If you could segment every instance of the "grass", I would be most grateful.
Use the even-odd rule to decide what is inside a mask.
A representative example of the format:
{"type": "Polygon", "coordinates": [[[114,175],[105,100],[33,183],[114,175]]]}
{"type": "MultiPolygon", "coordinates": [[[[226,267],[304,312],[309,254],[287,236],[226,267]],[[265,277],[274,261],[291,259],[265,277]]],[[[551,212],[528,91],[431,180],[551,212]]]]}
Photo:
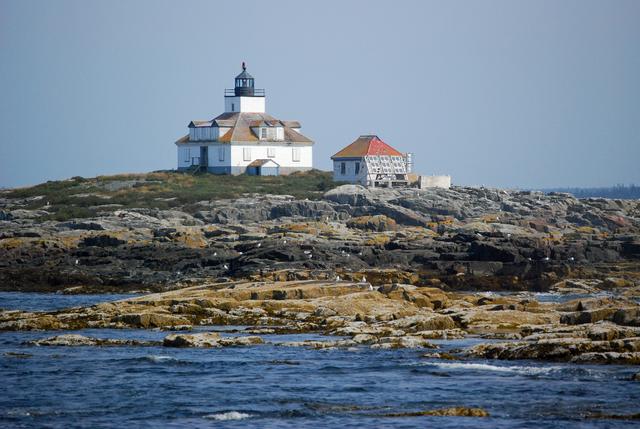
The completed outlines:
{"type": "Polygon", "coordinates": [[[245,175],[235,176],[204,174],[193,175],[174,171],[106,176],[91,178],[76,177],[61,181],[50,181],[33,187],[10,190],[2,192],[2,197],[14,199],[27,199],[24,209],[46,209],[50,214],[43,219],[67,220],[73,218],[85,218],[95,216],[98,211],[110,211],[123,208],[152,208],[167,209],[181,207],[187,211],[199,201],[207,201],[237,198],[244,195],[261,194],[291,195],[297,198],[319,199],[323,193],[340,184],[333,181],[331,173],[316,170],[302,173],[296,173],[286,176],[251,176],[245,175]]]}

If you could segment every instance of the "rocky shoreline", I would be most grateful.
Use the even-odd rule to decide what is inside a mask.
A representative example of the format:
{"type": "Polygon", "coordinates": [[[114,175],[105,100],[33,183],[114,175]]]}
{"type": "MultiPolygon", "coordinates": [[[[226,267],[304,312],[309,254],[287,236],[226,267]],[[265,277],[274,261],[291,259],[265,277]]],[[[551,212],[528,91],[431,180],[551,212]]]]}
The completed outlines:
{"type": "MultiPolygon", "coordinates": [[[[281,195],[256,195],[226,200],[201,201],[167,209],[152,208],[120,209],[106,203],[91,207],[98,216],[59,222],[47,217],[46,196],[19,198],[0,197],[0,290],[76,293],[130,292],[134,291],[157,292],[205,282],[246,279],[261,281],[321,279],[368,280],[376,285],[399,283],[438,287],[447,290],[504,290],[545,291],[555,287],[573,287],[560,282],[576,279],[573,285],[587,290],[617,287],[637,288],[640,282],[640,204],[634,200],[576,199],[569,195],[479,188],[370,190],[354,185],[344,185],[328,191],[317,200],[299,199],[281,195]]],[[[79,193],[78,200],[93,196],[79,193]]]]}
{"type": "MultiPolygon", "coordinates": [[[[145,292],[150,295],[90,307],[40,313],[7,310],[0,313],[0,330],[75,330],[87,328],[152,328],[190,331],[193,327],[220,325],[249,326],[236,341],[204,332],[170,333],[162,343],[166,346],[216,347],[261,344],[260,334],[315,332],[340,338],[281,345],[319,348],[352,347],[437,349],[432,340],[477,336],[488,341],[446,358],[536,359],[554,361],[640,364],[640,202],[599,199],[578,200],[569,195],[471,188],[370,190],[354,185],[342,185],[312,200],[280,195],[246,195],[236,199],[200,201],[169,209],[93,207],[94,217],[55,221],[47,217],[46,202],[36,197],[16,198],[0,193],[0,290],[70,293],[145,292]],[[538,302],[530,293],[535,291],[580,296],[563,303],[538,302]],[[510,294],[483,294],[487,291],[510,294]]],[[[61,337],[49,344],[118,345],[97,339],[61,337]]]]}
{"type": "MultiPolygon", "coordinates": [[[[0,330],[76,330],[88,328],[155,328],[169,331],[162,344],[167,347],[215,347],[260,345],[263,334],[319,333],[328,336],[323,340],[275,343],[282,346],[324,349],[366,347],[385,349],[408,348],[437,350],[433,341],[477,336],[487,341],[452,354],[429,353],[425,356],[447,359],[466,359],[472,357],[495,359],[529,359],[583,363],[640,364],[640,304],[624,298],[590,298],[558,303],[541,303],[529,297],[515,296],[493,296],[445,292],[440,289],[396,284],[374,288],[370,283],[314,281],[283,282],[234,282],[196,286],[88,307],[46,312],[3,311],[0,315],[0,330]],[[188,332],[195,328],[214,325],[248,326],[239,331],[238,336],[223,338],[216,332],[188,332]]],[[[108,346],[121,345],[115,340],[89,338],[76,335],[62,335],[32,343],[36,345],[85,345],[108,346]]],[[[151,345],[128,340],[123,345],[151,345]]]]}

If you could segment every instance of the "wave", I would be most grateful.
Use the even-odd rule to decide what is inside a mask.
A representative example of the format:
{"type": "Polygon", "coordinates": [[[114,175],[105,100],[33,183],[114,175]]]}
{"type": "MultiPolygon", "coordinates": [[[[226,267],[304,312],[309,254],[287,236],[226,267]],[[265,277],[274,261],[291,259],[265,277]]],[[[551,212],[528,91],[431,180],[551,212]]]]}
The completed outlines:
{"type": "Polygon", "coordinates": [[[499,372],[523,374],[524,375],[536,375],[547,374],[564,369],[562,366],[547,366],[543,367],[539,366],[503,366],[479,363],[457,362],[427,362],[422,365],[433,366],[443,369],[456,369],[479,370],[499,372]]]}
{"type": "Polygon", "coordinates": [[[245,419],[251,417],[251,415],[247,413],[244,413],[236,411],[229,411],[227,412],[219,413],[207,415],[204,416],[204,418],[209,419],[221,421],[232,420],[240,420],[245,419]]]}
{"type": "Polygon", "coordinates": [[[163,355],[147,355],[149,356],[144,356],[142,359],[153,362],[157,363],[162,362],[176,361],[179,360],[175,358],[175,357],[163,355]]]}

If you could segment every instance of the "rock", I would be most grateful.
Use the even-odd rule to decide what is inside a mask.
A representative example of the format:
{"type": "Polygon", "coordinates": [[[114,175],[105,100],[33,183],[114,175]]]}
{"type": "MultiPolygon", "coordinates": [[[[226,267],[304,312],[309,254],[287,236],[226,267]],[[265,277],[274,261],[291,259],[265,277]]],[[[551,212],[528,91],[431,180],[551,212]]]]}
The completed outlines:
{"type": "Polygon", "coordinates": [[[162,328],[186,325],[190,325],[190,321],[182,317],[167,314],[149,313],[136,313],[132,314],[125,314],[117,316],[112,319],[113,322],[119,322],[134,327],[151,328],[155,327],[162,328]]]}
{"type": "Polygon", "coordinates": [[[489,413],[485,410],[481,408],[454,407],[448,408],[432,410],[413,412],[397,413],[385,414],[384,417],[408,417],[431,416],[460,417],[490,417],[489,413]]]}
{"type": "Polygon", "coordinates": [[[618,324],[628,326],[640,326],[640,308],[636,307],[632,308],[627,308],[619,309],[614,313],[612,318],[613,322],[618,324]]]}
{"type": "Polygon", "coordinates": [[[467,352],[471,355],[494,359],[504,359],[508,360],[519,359],[534,359],[552,361],[590,362],[595,361],[607,363],[615,362],[636,363],[639,356],[640,346],[640,338],[630,338],[622,340],[608,341],[593,341],[587,338],[552,338],[548,339],[541,339],[537,341],[482,344],[473,347],[467,352]]]}
{"type": "Polygon", "coordinates": [[[456,328],[456,325],[453,319],[449,316],[437,314],[426,315],[420,314],[418,315],[405,317],[389,322],[388,325],[394,328],[401,329],[408,332],[443,330],[452,329],[456,328]]]}
{"type": "Polygon", "coordinates": [[[369,334],[356,334],[352,339],[355,343],[362,344],[373,344],[377,342],[377,338],[373,335],[369,334]]]}
{"type": "Polygon", "coordinates": [[[369,189],[359,185],[352,185],[348,184],[339,186],[326,192],[323,197],[326,200],[341,204],[352,206],[359,206],[371,204],[373,198],[373,194],[369,189]]]}
{"type": "Polygon", "coordinates": [[[381,232],[395,230],[396,228],[396,222],[392,219],[384,215],[375,215],[371,216],[362,216],[353,218],[346,222],[347,227],[357,229],[381,232]]]}
{"type": "Polygon", "coordinates": [[[629,364],[636,365],[640,364],[640,352],[593,352],[591,353],[584,353],[572,358],[571,362],[575,363],[594,364],[629,364]]]}
{"type": "Polygon", "coordinates": [[[126,243],[125,241],[108,235],[102,234],[103,235],[89,236],[82,240],[81,245],[84,246],[109,247],[119,246],[120,245],[126,243]]]}
{"type": "Polygon", "coordinates": [[[166,336],[163,342],[163,346],[168,347],[192,347],[201,348],[216,347],[239,346],[246,346],[250,345],[263,344],[264,342],[261,337],[255,336],[245,336],[221,338],[219,334],[215,332],[204,332],[206,333],[186,334],[171,334],[166,336]]]}
{"type": "Polygon", "coordinates": [[[219,333],[213,332],[205,332],[207,333],[189,334],[171,334],[166,336],[163,341],[163,346],[168,347],[217,347],[219,344],[220,337],[219,333]]]}
{"type": "Polygon", "coordinates": [[[631,380],[634,381],[640,381],[640,372],[638,373],[636,373],[631,376],[631,380]]]}
{"type": "Polygon", "coordinates": [[[601,308],[592,310],[563,314],[560,319],[560,322],[564,324],[575,325],[579,324],[594,323],[603,320],[610,320],[616,311],[614,308],[601,308]]]}
{"type": "Polygon", "coordinates": [[[438,347],[421,337],[415,336],[410,336],[406,336],[394,337],[384,337],[379,339],[377,343],[372,345],[372,348],[390,349],[401,348],[436,348],[438,347]]]}
{"type": "Polygon", "coordinates": [[[153,341],[146,341],[127,339],[105,339],[88,337],[76,334],[65,334],[48,338],[31,341],[27,344],[39,346],[150,346],[159,345],[161,342],[153,341]]]}

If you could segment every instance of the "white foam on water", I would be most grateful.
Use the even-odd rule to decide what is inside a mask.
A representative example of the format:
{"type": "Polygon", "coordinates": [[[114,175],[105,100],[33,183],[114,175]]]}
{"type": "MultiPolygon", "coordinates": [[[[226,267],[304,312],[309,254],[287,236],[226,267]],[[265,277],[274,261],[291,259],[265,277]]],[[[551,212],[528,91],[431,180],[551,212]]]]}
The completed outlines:
{"type": "Polygon", "coordinates": [[[427,362],[423,365],[431,366],[435,366],[442,369],[456,369],[479,370],[521,374],[528,375],[533,375],[546,374],[563,369],[563,367],[557,366],[548,366],[544,367],[532,366],[503,366],[479,363],[457,362],[427,362]]]}
{"type": "Polygon", "coordinates": [[[153,362],[157,362],[174,361],[177,359],[171,356],[159,355],[149,355],[144,358],[153,362]]]}
{"type": "Polygon", "coordinates": [[[203,418],[216,420],[220,421],[233,420],[240,420],[245,419],[251,417],[251,414],[243,413],[235,411],[230,411],[228,412],[220,413],[207,415],[203,418]]]}

